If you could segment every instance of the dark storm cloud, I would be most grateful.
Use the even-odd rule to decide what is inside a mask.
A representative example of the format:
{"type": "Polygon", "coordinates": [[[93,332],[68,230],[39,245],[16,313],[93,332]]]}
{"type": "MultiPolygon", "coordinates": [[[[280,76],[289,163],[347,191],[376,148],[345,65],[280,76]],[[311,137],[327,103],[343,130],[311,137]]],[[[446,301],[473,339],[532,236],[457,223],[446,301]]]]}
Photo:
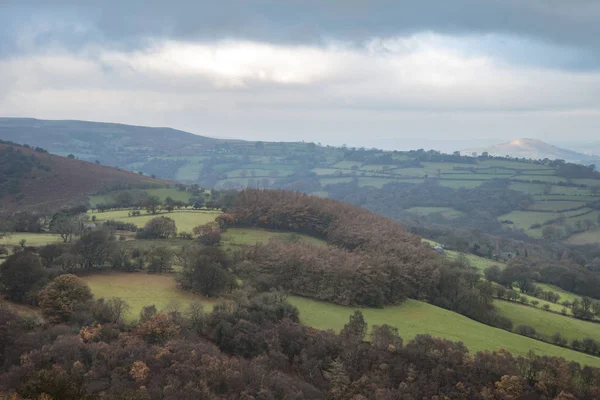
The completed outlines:
{"type": "MultiPolygon", "coordinates": [[[[540,53],[541,61],[552,65],[555,61],[559,66],[586,67],[600,66],[600,0],[586,0],[471,0],[369,1],[347,0],[260,0],[256,1],[232,0],[209,1],[177,0],[170,1],[154,0],[58,1],[50,2],[19,0],[4,0],[0,5],[0,51],[5,54],[18,51],[20,47],[15,32],[24,31],[29,24],[36,33],[29,44],[32,49],[58,42],[76,49],[91,42],[99,42],[117,47],[142,47],[149,38],[166,38],[184,40],[215,40],[225,38],[240,38],[278,43],[318,43],[329,38],[359,42],[375,36],[405,35],[425,31],[454,35],[476,35],[495,34],[512,36],[538,42],[546,46],[559,46],[561,53],[556,55],[557,61],[550,55],[540,53]]],[[[514,46],[507,49],[508,56],[518,59],[523,56],[514,46]]]]}

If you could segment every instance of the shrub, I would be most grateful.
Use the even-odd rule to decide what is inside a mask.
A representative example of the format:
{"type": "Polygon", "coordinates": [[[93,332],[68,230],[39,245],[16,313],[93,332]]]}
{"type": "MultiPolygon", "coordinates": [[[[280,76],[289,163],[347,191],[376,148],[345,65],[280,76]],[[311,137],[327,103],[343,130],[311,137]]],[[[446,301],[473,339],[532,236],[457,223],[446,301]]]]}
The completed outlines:
{"type": "Polygon", "coordinates": [[[528,325],[518,325],[515,330],[516,333],[524,336],[531,337],[535,337],[536,333],[536,330],[532,327],[528,325]]]}
{"type": "Polygon", "coordinates": [[[137,237],[141,239],[167,239],[176,236],[177,232],[176,224],[173,219],[167,217],[161,216],[153,219],[147,222],[143,229],[137,233],[137,237]]]}

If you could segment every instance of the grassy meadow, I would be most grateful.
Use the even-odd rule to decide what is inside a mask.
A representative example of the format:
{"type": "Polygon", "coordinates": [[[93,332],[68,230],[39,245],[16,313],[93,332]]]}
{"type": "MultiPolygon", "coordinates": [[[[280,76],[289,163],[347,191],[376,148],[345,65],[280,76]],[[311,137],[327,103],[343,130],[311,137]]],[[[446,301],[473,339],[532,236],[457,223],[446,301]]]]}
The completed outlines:
{"type": "MultiPolygon", "coordinates": [[[[591,356],[545,343],[481,324],[463,316],[416,300],[407,300],[404,304],[383,309],[360,308],[370,326],[388,324],[397,327],[405,342],[420,334],[428,334],[450,340],[463,342],[471,351],[496,350],[502,347],[517,355],[525,355],[531,350],[538,354],[561,357],[584,364],[600,366],[600,358],[591,356]]],[[[156,275],[141,273],[109,273],[97,275],[86,276],[82,278],[90,287],[96,298],[122,297],[131,307],[126,316],[127,321],[136,321],[143,306],[155,304],[158,310],[176,306],[184,310],[191,301],[201,301],[205,306],[207,311],[211,311],[214,300],[205,298],[177,289],[174,278],[169,275],[156,275]]],[[[331,329],[338,332],[347,322],[349,317],[355,309],[295,296],[290,296],[287,301],[299,308],[301,322],[318,329],[331,329]]]]}
{"type": "Polygon", "coordinates": [[[598,341],[600,338],[600,324],[581,320],[566,316],[545,311],[538,308],[501,300],[496,300],[495,304],[501,315],[505,316],[513,321],[515,327],[518,325],[528,325],[533,327],[538,332],[544,335],[549,336],[557,332],[559,332],[570,341],[576,339],[581,340],[588,337],[598,341]]]}
{"type": "MultiPolygon", "coordinates": [[[[461,315],[426,303],[414,300],[407,300],[404,304],[381,309],[359,308],[370,326],[388,324],[398,328],[400,336],[406,341],[411,339],[420,334],[428,334],[450,340],[463,342],[472,352],[487,350],[497,350],[502,347],[517,355],[525,355],[531,350],[540,355],[556,356],[584,364],[600,366],[600,358],[595,357],[539,341],[479,323],[461,315]]],[[[318,329],[329,329],[339,332],[355,309],[295,296],[290,296],[287,301],[299,308],[301,322],[318,329]]]]}
{"type": "Polygon", "coordinates": [[[130,307],[125,317],[130,322],[137,320],[141,309],[145,306],[154,304],[159,311],[168,307],[178,306],[182,310],[186,308],[188,304],[194,301],[200,301],[205,305],[207,312],[212,309],[213,300],[178,289],[173,276],[141,273],[129,273],[115,272],[85,276],[81,278],[87,283],[96,298],[104,298],[119,297],[127,301],[130,307]]]}
{"type": "Polygon", "coordinates": [[[186,231],[187,232],[192,232],[193,228],[213,221],[222,212],[218,211],[198,210],[175,210],[169,213],[165,211],[154,214],[145,214],[144,210],[141,216],[129,216],[130,210],[116,210],[107,212],[89,213],[90,215],[96,216],[96,220],[100,222],[108,220],[114,220],[128,223],[132,223],[139,227],[143,227],[147,222],[156,217],[165,216],[174,220],[177,226],[178,232],[186,231]]]}
{"type": "Polygon", "coordinates": [[[62,243],[63,239],[58,234],[24,233],[10,233],[12,234],[3,237],[0,241],[0,246],[12,246],[19,245],[23,239],[25,241],[25,246],[43,246],[49,244],[62,243]]]}

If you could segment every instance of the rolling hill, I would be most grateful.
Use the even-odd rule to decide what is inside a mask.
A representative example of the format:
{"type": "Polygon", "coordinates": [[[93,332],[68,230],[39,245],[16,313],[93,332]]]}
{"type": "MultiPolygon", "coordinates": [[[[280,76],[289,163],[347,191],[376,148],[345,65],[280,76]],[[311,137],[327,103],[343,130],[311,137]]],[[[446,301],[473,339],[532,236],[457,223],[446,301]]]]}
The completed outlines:
{"type": "Polygon", "coordinates": [[[37,209],[54,210],[67,205],[87,204],[89,195],[106,189],[128,187],[165,187],[169,182],[126,171],[85,161],[50,154],[39,149],[0,144],[0,165],[4,166],[0,171],[0,207],[6,211],[37,209]]]}
{"type": "Polygon", "coordinates": [[[586,164],[598,162],[598,157],[589,155],[571,150],[558,147],[537,139],[520,138],[507,143],[499,144],[487,147],[472,148],[461,151],[462,154],[469,155],[475,153],[479,155],[486,152],[490,155],[503,157],[507,155],[514,158],[539,159],[548,159],[552,160],[561,159],[570,162],[586,164]]]}

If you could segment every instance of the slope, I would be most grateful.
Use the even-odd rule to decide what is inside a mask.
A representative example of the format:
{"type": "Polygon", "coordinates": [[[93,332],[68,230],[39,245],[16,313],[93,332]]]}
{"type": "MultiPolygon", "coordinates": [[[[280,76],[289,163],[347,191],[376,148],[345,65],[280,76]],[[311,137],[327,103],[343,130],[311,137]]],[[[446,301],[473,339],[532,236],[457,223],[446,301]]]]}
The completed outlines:
{"type": "Polygon", "coordinates": [[[0,206],[5,210],[12,211],[16,210],[41,209],[53,210],[68,205],[86,204],[89,195],[108,188],[127,187],[165,187],[169,182],[134,173],[75,159],[67,158],[35,150],[31,148],[0,144],[0,163],[6,164],[11,168],[5,167],[0,172],[0,177],[4,182],[4,190],[0,192],[0,206]]]}
{"type": "Polygon", "coordinates": [[[461,153],[467,155],[474,153],[480,154],[486,152],[491,155],[496,156],[504,156],[508,155],[515,158],[538,159],[562,159],[571,162],[582,162],[594,160],[596,157],[591,156],[568,149],[561,148],[550,144],[540,140],[523,138],[512,141],[508,143],[499,144],[487,147],[473,148],[462,151],[461,153]]]}

